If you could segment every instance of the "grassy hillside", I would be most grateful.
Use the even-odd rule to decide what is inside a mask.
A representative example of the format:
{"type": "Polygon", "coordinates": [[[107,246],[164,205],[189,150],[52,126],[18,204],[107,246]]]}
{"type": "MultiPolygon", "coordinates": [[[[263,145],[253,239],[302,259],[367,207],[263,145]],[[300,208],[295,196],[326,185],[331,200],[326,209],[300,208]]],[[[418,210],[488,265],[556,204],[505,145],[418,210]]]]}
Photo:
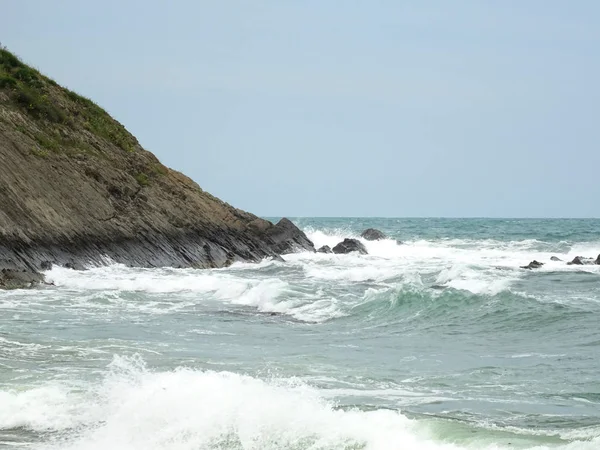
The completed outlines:
{"type": "Polygon", "coordinates": [[[68,147],[76,147],[78,143],[66,140],[61,136],[60,129],[82,127],[94,134],[113,143],[125,151],[134,151],[137,141],[122,125],[109,116],[107,112],[90,100],[58,85],[56,82],[25,64],[16,56],[4,48],[0,48],[0,90],[4,91],[9,104],[22,111],[37,122],[45,131],[50,133],[49,139],[41,143],[43,147],[49,150],[57,149],[60,145],[68,147]]]}

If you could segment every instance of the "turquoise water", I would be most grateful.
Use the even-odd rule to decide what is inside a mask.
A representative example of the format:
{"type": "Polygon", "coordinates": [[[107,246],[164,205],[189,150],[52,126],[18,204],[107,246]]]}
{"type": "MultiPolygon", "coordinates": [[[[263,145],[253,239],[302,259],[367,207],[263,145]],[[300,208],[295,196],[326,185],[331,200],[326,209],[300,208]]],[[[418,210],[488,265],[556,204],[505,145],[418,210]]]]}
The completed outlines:
{"type": "Polygon", "coordinates": [[[267,261],[208,271],[176,269],[131,269],[116,265],[80,272],[57,268],[47,274],[57,287],[0,292],[0,448],[115,449],[600,449],[600,266],[568,266],[549,257],[597,256],[600,251],[600,220],[378,219],[293,219],[318,246],[354,237],[367,227],[377,227],[391,236],[387,241],[366,242],[369,256],[300,253],[286,256],[286,263],[267,261]],[[533,259],[547,263],[536,272],[518,269],[533,259]]]}

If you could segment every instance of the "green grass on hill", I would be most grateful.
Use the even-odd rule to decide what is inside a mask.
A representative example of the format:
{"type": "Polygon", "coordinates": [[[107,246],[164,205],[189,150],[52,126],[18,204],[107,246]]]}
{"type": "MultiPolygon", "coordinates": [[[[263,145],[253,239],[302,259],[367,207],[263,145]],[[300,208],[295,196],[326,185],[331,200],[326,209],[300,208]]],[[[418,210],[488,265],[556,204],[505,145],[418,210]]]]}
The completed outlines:
{"type": "Polygon", "coordinates": [[[0,90],[5,90],[13,104],[39,123],[44,129],[44,125],[65,126],[74,129],[81,126],[98,136],[111,142],[126,151],[133,151],[137,142],[135,138],[118,122],[92,101],[69,90],[61,87],[55,82],[22,62],[19,58],[4,48],[0,47],[0,90]]]}

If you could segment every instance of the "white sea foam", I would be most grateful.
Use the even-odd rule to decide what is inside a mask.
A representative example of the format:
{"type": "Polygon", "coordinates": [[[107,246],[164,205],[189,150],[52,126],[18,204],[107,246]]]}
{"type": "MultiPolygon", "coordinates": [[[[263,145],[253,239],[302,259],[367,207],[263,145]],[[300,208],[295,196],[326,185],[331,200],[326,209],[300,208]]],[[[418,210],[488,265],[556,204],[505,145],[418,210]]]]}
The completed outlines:
{"type": "Polygon", "coordinates": [[[573,245],[563,244],[568,248],[568,252],[559,253],[550,249],[548,244],[534,239],[530,239],[515,241],[499,241],[491,239],[448,239],[408,241],[399,245],[394,239],[387,239],[379,241],[367,241],[348,231],[335,229],[331,230],[317,230],[309,228],[304,230],[317,247],[324,245],[334,246],[345,238],[351,237],[360,240],[367,248],[370,255],[384,257],[400,257],[425,260],[429,259],[450,260],[456,263],[465,262],[473,264],[480,263],[501,264],[505,263],[510,266],[524,265],[532,259],[549,260],[551,256],[557,256],[567,262],[577,256],[596,257],[600,251],[600,242],[577,243],[573,245]]]}
{"type": "Polygon", "coordinates": [[[435,282],[437,286],[441,286],[450,287],[455,289],[468,291],[472,293],[494,295],[508,289],[512,283],[519,278],[518,273],[515,271],[499,275],[496,270],[477,270],[466,265],[455,265],[443,270],[438,275],[435,282]]]}
{"type": "Polygon", "coordinates": [[[77,395],[73,395],[66,387],[54,383],[22,391],[6,391],[0,390],[0,430],[19,428],[25,428],[37,431],[53,431],[67,429],[79,426],[83,422],[89,419],[87,406],[77,401],[77,395]]]}
{"type": "MultiPolygon", "coordinates": [[[[372,287],[392,291],[403,288],[427,289],[431,287],[458,289],[481,295],[494,295],[511,289],[515,283],[531,273],[518,267],[534,259],[545,262],[544,266],[535,272],[576,271],[600,272],[600,266],[568,266],[565,262],[580,254],[592,256],[596,243],[579,244],[560,256],[564,262],[549,261],[553,253],[538,251],[544,246],[536,240],[528,240],[508,242],[489,240],[421,240],[397,244],[395,240],[366,241],[346,230],[307,230],[308,235],[317,246],[328,245],[332,247],[346,237],[360,238],[370,255],[350,254],[346,255],[301,253],[286,255],[286,263],[268,260],[255,264],[238,263],[228,269],[214,270],[172,269],[132,269],[118,264],[81,272],[60,268],[52,269],[47,275],[60,289],[77,293],[78,308],[104,307],[137,311],[142,314],[167,314],[206,303],[216,302],[254,309],[259,312],[286,314],[303,321],[320,322],[343,316],[355,305],[368,300],[367,290],[372,287]],[[142,302],[132,301],[121,293],[137,293],[152,294],[142,302]],[[304,276],[277,275],[287,270],[296,270],[304,276]],[[177,294],[168,297],[160,294],[177,294]]],[[[2,297],[0,308],[12,309],[19,297],[19,293],[2,297]]]]}
{"type": "MultiPolygon", "coordinates": [[[[199,371],[183,368],[168,372],[149,372],[140,359],[115,358],[105,379],[84,388],[62,385],[49,385],[19,392],[0,392],[0,429],[24,428],[40,432],[61,431],[59,440],[46,439],[32,448],[40,449],[115,450],[138,449],[152,450],[175,449],[354,449],[361,448],[373,450],[402,449],[427,450],[490,449],[508,449],[512,446],[486,440],[472,440],[468,447],[444,441],[443,437],[434,438],[434,423],[409,419],[398,412],[387,410],[362,411],[337,409],[321,392],[294,379],[263,380],[227,372],[199,371]]],[[[576,441],[561,447],[572,450],[590,450],[598,447],[598,440],[576,441]]],[[[534,447],[540,450],[548,447],[534,447]]]]}
{"type": "Polygon", "coordinates": [[[165,314],[197,305],[216,302],[253,308],[262,313],[277,313],[286,314],[303,321],[318,322],[343,315],[336,307],[337,301],[333,298],[319,298],[317,294],[298,293],[290,287],[289,283],[278,278],[254,276],[246,273],[248,268],[261,270],[254,265],[246,264],[246,267],[231,271],[182,269],[134,269],[119,265],[91,269],[86,271],[76,271],[69,269],[57,268],[47,273],[47,277],[54,282],[59,289],[78,293],[75,300],[78,308],[121,308],[147,314],[165,314]],[[163,295],[147,298],[141,303],[122,297],[121,293],[135,293],[137,292],[156,294],[178,294],[170,300],[163,295]]]}
{"type": "MultiPolygon", "coordinates": [[[[115,359],[108,374],[101,381],[64,383],[50,382],[34,386],[20,386],[18,391],[0,387],[0,430],[26,429],[38,432],[57,431],[66,439],[41,445],[37,448],[68,449],[199,449],[222,448],[267,449],[271,448],[320,449],[509,449],[504,441],[479,440],[477,432],[466,446],[450,443],[429,420],[410,420],[399,412],[387,410],[361,411],[336,409],[335,398],[346,397],[381,399],[400,407],[444,399],[444,393],[423,395],[422,401],[400,387],[363,386],[318,390],[293,379],[265,380],[229,373],[185,369],[162,372],[149,372],[140,360],[115,359]]],[[[47,275],[56,282],[57,288],[2,292],[0,306],[5,317],[61,309],[77,324],[80,318],[116,315],[138,319],[150,315],[240,310],[284,314],[302,321],[323,322],[333,318],[367,312],[377,318],[406,293],[437,295],[446,291],[432,287],[466,291],[483,296],[493,296],[501,292],[523,290],[527,278],[554,271],[600,272],[600,266],[568,266],[564,263],[578,255],[593,256],[600,246],[594,243],[562,246],[563,254],[552,253],[537,240],[511,241],[453,240],[411,241],[398,246],[394,240],[364,241],[370,255],[333,255],[302,253],[285,256],[286,263],[266,260],[258,264],[239,264],[220,270],[166,269],[134,269],[116,265],[80,272],[56,267],[47,275]],[[517,268],[535,258],[547,264],[540,270],[528,271],[517,268]],[[561,257],[565,262],[550,262],[552,254],[561,257]],[[382,302],[383,307],[371,307],[370,303],[382,302]]],[[[551,430],[536,432],[520,430],[521,435],[559,436],[576,442],[551,447],[563,450],[588,450],[600,448],[599,430],[573,430],[571,434],[551,430]]],[[[0,354],[24,359],[42,356],[47,347],[4,334],[0,339],[0,354]]],[[[175,337],[186,333],[204,340],[217,335],[242,336],[244,329],[213,328],[213,323],[197,325],[192,320],[190,328],[173,331],[175,337]]],[[[317,231],[309,233],[316,245],[334,245],[346,237],[357,237],[345,230],[317,231]]],[[[98,347],[101,354],[145,352],[143,344],[127,346],[122,342],[98,347]]],[[[550,358],[556,355],[525,351],[504,356],[524,365],[529,358],[550,358]]],[[[423,311],[419,307],[402,314],[402,320],[409,320],[423,311]]],[[[573,294],[555,301],[586,302],[573,294]]],[[[333,344],[351,353],[354,345],[339,342],[333,344]]],[[[410,355],[395,363],[411,364],[410,355]]],[[[519,404],[527,401],[516,396],[512,401],[519,404]]],[[[528,292],[528,298],[537,299],[537,292],[528,292]]],[[[67,346],[63,353],[76,351],[67,346]]],[[[87,361],[95,356],[82,354],[87,361]]],[[[536,450],[549,448],[540,444],[536,450]]],[[[53,354],[63,352],[60,346],[53,354]]]]}
{"type": "Polygon", "coordinates": [[[34,354],[38,352],[43,349],[49,347],[40,344],[34,343],[25,343],[17,341],[4,338],[0,336],[0,357],[4,354],[12,354],[27,355],[34,354]]]}
{"type": "Polygon", "coordinates": [[[346,237],[357,238],[364,244],[369,252],[368,257],[355,254],[345,255],[321,255],[315,260],[321,264],[310,264],[316,257],[305,253],[292,256],[294,261],[303,261],[306,265],[306,274],[311,277],[332,280],[363,281],[371,280],[382,281],[411,274],[437,274],[436,285],[469,291],[476,294],[488,294],[493,295],[510,288],[513,283],[528,274],[519,267],[527,264],[534,259],[546,263],[540,272],[557,271],[583,271],[600,273],[600,266],[570,266],[565,263],[580,255],[594,256],[600,250],[600,243],[583,243],[572,246],[567,253],[559,254],[547,250],[539,251],[545,244],[533,239],[509,242],[490,240],[451,239],[430,241],[423,240],[411,241],[399,245],[395,240],[367,241],[357,236],[342,230],[314,230],[309,228],[305,230],[316,246],[325,245],[332,247],[346,237]],[[559,256],[563,261],[550,261],[551,256],[559,256]],[[324,261],[331,262],[327,266],[324,261]]]}

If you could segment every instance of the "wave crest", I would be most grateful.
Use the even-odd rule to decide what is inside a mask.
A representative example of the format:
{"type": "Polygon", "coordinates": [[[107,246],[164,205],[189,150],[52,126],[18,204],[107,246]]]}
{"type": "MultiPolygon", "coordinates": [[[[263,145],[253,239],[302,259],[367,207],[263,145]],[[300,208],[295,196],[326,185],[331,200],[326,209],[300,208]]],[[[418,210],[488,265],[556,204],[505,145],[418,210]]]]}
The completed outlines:
{"type": "MultiPolygon", "coordinates": [[[[32,447],[39,449],[89,450],[106,449],[138,449],[153,450],[176,449],[372,449],[456,450],[465,448],[496,449],[513,448],[502,443],[487,442],[485,436],[466,447],[446,441],[449,437],[440,436],[446,425],[434,432],[436,423],[409,419],[397,411],[379,409],[366,411],[356,409],[342,410],[323,397],[319,391],[295,379],[275,379],[268,381],[227,372],[200,371],[187,368],[166,372],[149,372],[142,359],[115,357],[104,379],[83,389],[63,386],[54,392],[49,386],[9,395],[4,392],[0,408],[0,430],[18,426],[39,431],[61,431],[60,436],[48,437],[45,443],[32,447]]],[[[598,442],[576,442],[566,445],[568,449],[593,449],[598,442]]]]}

